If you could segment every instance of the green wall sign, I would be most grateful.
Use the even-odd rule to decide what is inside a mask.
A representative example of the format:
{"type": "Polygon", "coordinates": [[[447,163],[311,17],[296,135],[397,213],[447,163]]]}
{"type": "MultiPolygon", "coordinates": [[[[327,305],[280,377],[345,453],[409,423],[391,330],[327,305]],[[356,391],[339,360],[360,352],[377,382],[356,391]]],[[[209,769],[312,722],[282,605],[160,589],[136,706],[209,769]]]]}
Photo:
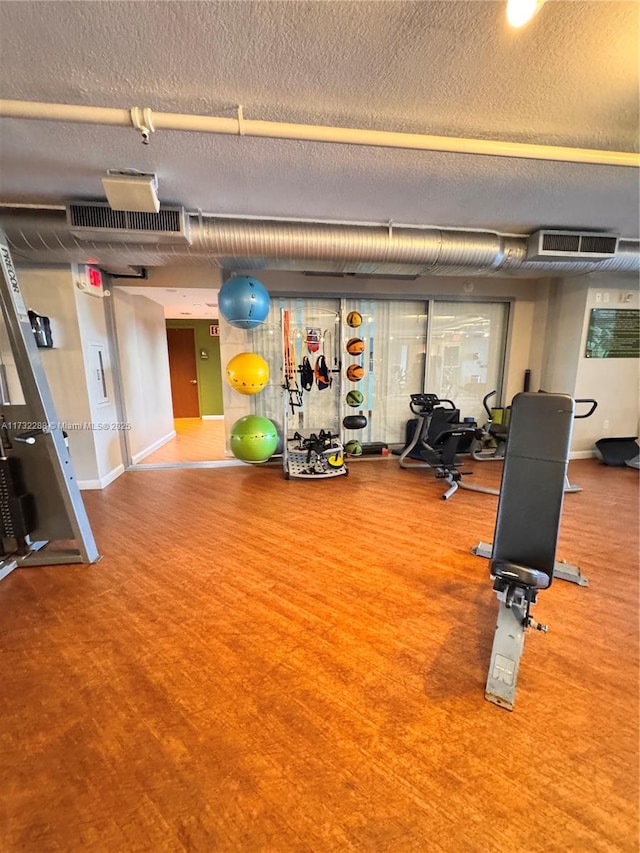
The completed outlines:
{"type": "Polygon", "coordinates": [[[585,358],[640,358],[640,310],[634,309],[592,309],[586,343],[585,358]]]}

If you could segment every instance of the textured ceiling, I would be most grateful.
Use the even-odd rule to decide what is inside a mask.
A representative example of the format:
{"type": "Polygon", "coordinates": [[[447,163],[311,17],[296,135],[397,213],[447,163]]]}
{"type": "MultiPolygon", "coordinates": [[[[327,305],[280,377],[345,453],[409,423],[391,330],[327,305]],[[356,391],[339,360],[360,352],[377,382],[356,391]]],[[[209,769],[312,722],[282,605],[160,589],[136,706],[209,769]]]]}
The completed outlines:
{"type": "MultiPolygon", "coordinates": [[[[505,23],[505,3],[486,1],[412,2],[148,2],[0,2],[0,93],[4,98],[126,108],[139,106],[161,111],[232,116],[240,103],[246,118],[631,151],[638,151],[638,3],[549,0],[528,28],[514,32],[505,23]]],[[[613,230],[628,238],[639,238],[639,186],[637,169],[198,134],[159,130],[145,147],[133,129],[2,119],[0,123],[0,201],[56,204],[72,198],[102,198],[101,177],[107,169],[131,168],[158,173],[161,201],[219,214],[430,225],[527,233],[543,226],[613,230]]]]}
{"type": "Polygon", "coordinates": [[[122,290],[133,295],[143,296],[149,298],[163,306],[165,318],[178,319],[190,318],[195,319],[218,319],[218,289],[190,288],[168,288],[148,285],[146,286],[121,286],[122,290]]]}

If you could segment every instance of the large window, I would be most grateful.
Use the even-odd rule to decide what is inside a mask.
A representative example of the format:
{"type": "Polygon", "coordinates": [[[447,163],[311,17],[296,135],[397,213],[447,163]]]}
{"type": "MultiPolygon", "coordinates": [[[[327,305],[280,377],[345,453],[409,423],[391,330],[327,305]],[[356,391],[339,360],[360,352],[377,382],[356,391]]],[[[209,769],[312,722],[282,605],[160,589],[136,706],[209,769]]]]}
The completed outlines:
{"type": "Polygon", "coordinates": [[[487,418],[482,404],[482,398],[494,389],[497,393],[489,403],[495,405],[501,396],[508,315],[508,302],[480,303],[432,301],[428,345],[428,359],[425,386],[425,390],[453,401],[463,417],[473,417],[480,423],[487,418]]]}
{"type": "Polygon", "coordinates": [[[318,356],[324,354],[334,385],[321,391],[316,381],[311,391],[302,391],[302,405],[286,416],[289,438],[295,430],[305,435],[323,429],[340,430],[344,415],[366,415],[367,425],[364,429],[343,431],[345,441],[355,438],[363,442],[405,443],[406,421],[413,417],[409,408],[410,394],[427,391],[452,400],[463,416],[484,421],[483,396],[494,389],[500,398],[508,316],[508,303],[467,303],[459,302],[375,299],[273,298],[267,321],[251,332],[251,348],[269,362],[271,379],[269,385],[251,400],[254,411],[269,418],[282,429],[287,398],[284,391],[282,309],[289,311],[290,335],[298,385],[302,389],[302,378],[299,369],[305,356],[313,367],[318,356]],[[362,339],[362,354],[349,355],[345,346],[351,337],[362,339]],[[353,381],[346,377],[349,364],[362,365],[363,376],[353,381]],[[352,407],[346,404],[347,393],[353,390],[361,392],[362,402],[352,407]],[[349,327],[346,320],[350,312],[358,312],[363,319],[359,326],[349,327]]]}
{"type": "Polygon", "coordinates": [[[357,438],[369,442],[404,443],[406,421],[412,417],[409,406],[410,394],[422,391],[425,363],[425,347],[427,323],[426,303],[422,301],[358,300],[345,300],[343,314],[345,318],[351,310],[359,312],[363,319],[362,326],[351,331],[365,341],[364,379],[356,384],[345,379],[345,392],[356,387],[364,396],[362,411],[368,418],[368,426],[364,431],[348,432],[346,438],[357,438]]]}

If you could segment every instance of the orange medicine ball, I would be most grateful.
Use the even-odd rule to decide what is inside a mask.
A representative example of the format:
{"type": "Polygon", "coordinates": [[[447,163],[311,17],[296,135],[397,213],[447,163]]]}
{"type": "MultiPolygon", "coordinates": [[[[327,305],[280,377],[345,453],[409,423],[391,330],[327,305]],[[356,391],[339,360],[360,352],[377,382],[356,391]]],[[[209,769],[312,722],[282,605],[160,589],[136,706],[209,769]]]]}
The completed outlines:
{"type": "Polygon", "coordinates": [[[349,380],[355,382],[359,381],[363,378],[364,374],[364,368],[360,365],[355,363],[348,366],[346,375],[349,380]]]}
{"type": "Polygon", "coordinates": [[[355,338],[351,338],[347,341],[346,348],[347,352],[352,355],[358,355],[364,353],[364,341],[360,338],[353,337],[355,338]]]}

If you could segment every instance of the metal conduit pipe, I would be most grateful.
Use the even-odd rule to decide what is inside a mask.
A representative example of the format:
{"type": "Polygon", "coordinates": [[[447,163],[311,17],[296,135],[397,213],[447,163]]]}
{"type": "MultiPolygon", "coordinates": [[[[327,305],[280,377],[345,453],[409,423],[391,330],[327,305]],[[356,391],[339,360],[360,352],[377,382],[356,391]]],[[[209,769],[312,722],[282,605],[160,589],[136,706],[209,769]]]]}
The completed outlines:
{"type": "Polygon", "coordinates": [[[515,271],[525,271],[542,276],[555,272],[589,273],[598,270],[633,271],[640,270],[640,245],[633,241],[621,241],[615,257],[598,263],[578,261],[526,261],[526,238],[508,237],[494,233],[471,232],[437,229],[388,228],[381,226],[334,226],[325,224],[206,219],[192,222],[192,245],[186,249],[188,253],[207,254],[225,258],[238,269],[246,259],[268,259],[270,268],[278,268],[279,263],[298,262],[294,268],[315,269],[314,262],[324,264],[326,268],[367,264],[387,267],[391,265],[419,270],[419,274],[446,275],[493,275],[515,271]]]}
{"type": "Polygon", "coordinates": [[[619,251],[616,256],[620,255],[618,265],[614,265],[614,259],[605,260],[599,268],[600,271],[608,272],[609,271],[633,272],[637,273],[640,272],[640,244],[636,241],[621,241],[619,245],[619,251]]]}
{"type": "MultiPolygon", "coordinates": [[[[374,262],[438,267],[443,266],[460,266],[493,269],[501,265],[504,254],[503,245],[505,238],[493,233],[462,232],[431,229],[388,228],[371,226],[338,226],[308,223],[280,223],[206,219],[192,231],[192,249],[212,251],[216,254],[227,254],[232,247],[237,256],[263,256],[275,259],[291,259],[362,263],[374,262]]],[[[520,256],[524,259],[524,243],[522,243],[520,256]]]]}
{"type": "Polygon", "coordinates": [[[630,167],[640,167],[640,154],[632,152],[619,152],[490,140],[467,139],[409,133],[253,120],[244,118],[240,106],[236,118],[191,115],[155,112],[148,108],[121,109],[0,99],[0,117],[130,127],[140,131],[146,140],[153,131],[158,129],[294,140],[470,154],[630,167]]]}
{"type": "Polygon", "coordinates": [[[374,226],[368,226],[190,217],[191,244],[139,243],[134,237],[118,240],[116,234],[110,242],[80,240],[71,233],[64,214],[50,211],[38,215],[30,211],[0,217],[0,223],[17,258],[40,263],[84,263],[92,256],[103,262],[150,266],[172,263],[211,263],[227,269],[294,269],[311,271],[413,274],[418,275],[462,276],[472,274],[478,276],[521,275],[540,277],[556,274],[584,274],[597,271],[640,272],[640,243],[621,239],[615,257],[597,263],[580,261],[526,261],[526,239],[490,233],[374,226]]]}

